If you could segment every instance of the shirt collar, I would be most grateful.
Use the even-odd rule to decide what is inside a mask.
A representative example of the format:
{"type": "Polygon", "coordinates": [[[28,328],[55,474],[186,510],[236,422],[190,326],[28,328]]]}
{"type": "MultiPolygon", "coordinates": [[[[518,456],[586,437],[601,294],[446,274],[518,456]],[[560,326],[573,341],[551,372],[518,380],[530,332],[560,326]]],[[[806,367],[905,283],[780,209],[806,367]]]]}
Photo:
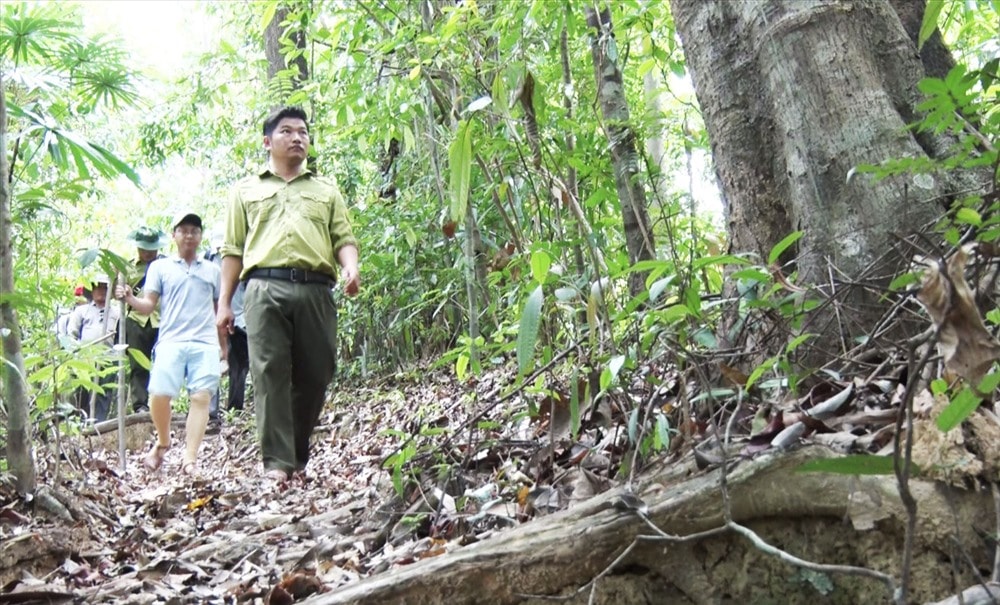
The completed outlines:
{"type": "MultiPolygon", "coordinates": [[[[179,263],[186,262],[183,258],[178,255],[180,254],[176,254],[170,257],[175,263],[179,263]]],[[[202,255],[196,255],[194,260],[194,264],[200,265],[203,261],[202,255]]]]}
{"type": "MultiPolygon", "coordinates": [[[[277,175],[271,171],[269,166],[265,165],[258,173],[259,178],[262,180],[270,177],[281,178],[277,175]]],[[[313,172],[306,167],[294,180],[305,177],[309,177],[313,176],[313,172]]]]}

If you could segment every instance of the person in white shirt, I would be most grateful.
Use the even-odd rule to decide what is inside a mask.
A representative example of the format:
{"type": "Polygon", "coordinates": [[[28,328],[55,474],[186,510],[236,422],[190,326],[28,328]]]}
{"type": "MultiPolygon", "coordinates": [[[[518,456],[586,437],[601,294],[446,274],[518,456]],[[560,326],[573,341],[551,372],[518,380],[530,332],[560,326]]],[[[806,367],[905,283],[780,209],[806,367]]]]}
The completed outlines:
{"type": "MultiPolygon", "coordinates": [[[[100,276],[91,286],[91,302],[76,307],[70,315],[68,323],[68,336],[81,346],[98,345],[106,352],[114,343],[114,336],[117,332],[120,316],[120,308],[118,304],[106,305],[109,283],[108,277],[100,276]]],[[[101,385],[103,392],[96,392],[95,412],[93,420],[99,422],[107,419],[114,390],[115,380],[113,376],[105,376],[96,381],[101,385]]],[[[82,389],[78,394],[78,404],[85,414],[89,414],[90,390],[82,389]]],[[[110,360],[110,355],[105,363],[99,359],[97,368],[99,372],[107,370],[110,360]]]]}

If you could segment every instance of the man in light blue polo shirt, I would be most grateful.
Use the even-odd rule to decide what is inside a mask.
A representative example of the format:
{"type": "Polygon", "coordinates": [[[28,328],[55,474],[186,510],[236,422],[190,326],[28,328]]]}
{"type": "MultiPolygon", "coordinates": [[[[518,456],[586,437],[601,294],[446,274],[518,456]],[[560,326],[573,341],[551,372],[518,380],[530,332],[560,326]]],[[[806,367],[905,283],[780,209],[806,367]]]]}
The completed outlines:
{"type": "Polygon", "coordinates": [[[185,381],[191,402],[186,427],[186,446],[181,470],[185,474],[195,473],[198,452],[207,427],[210,397],[217,389],[220,377],[220,344],[215,322],[215,312],[220,289],[220,270],[216,264],[203,258],[197,253],[202,239],[202,220],[197,214],[185,212],[178,215],[173,222],[173,237],[179,253],[175,256],[156,260],[149,266],[142,298],[135,297],[129,287],[118,286],[115,295],[143,314],[149,314],[160,304],[160,323],[158,340],[154,350],[149,386],[151,416],[157,432],[158,442],[142,462],[150,470],[158,470],[170,445],[171,400],[178,396],[185,381]]]}

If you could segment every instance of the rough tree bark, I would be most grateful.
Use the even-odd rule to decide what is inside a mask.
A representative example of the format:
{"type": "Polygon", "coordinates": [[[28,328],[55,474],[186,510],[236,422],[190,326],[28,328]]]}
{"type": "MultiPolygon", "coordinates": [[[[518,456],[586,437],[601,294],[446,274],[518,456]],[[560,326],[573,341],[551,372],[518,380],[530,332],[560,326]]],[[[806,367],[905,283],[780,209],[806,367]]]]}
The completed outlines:
{"type": "Polygon", "coordinates": [[[14,291],[10,170],[7,158],[7,115],[2,73],[0,76],[0,297],[4,302],[0,303],[0,339],[3,343],[3,358],[0,362],[0,373],[3,389],[3,403],[7,412],[6,456],[9,470],[14,474],[17,492],[24,494],[33,492],[36,486],[36,470],[33,451],[32,426],[29,416],[29,403],[24,378],[26,374],[23,359],[19,326],[15,309],[9,301],[14,291]]]}
{"type": "MultiPolygon", "coordinates": [[[[613,56],[609,55],[608,48],[614,41],[610,10],[606,9],[599,12],[590,4],[586,4],[585,11],[588,26],[594,29],[591,39],[591,50],[597,86],[597,92],[610,149],[623,220],[623,224],[630,263],[653,259],[656,254],[648,217],[646,193],[643,183],[635,133],[631,126],[629,109],[624,89],[622,75],[613,56]]],[[[634,296],[644,289],[645,273],[632,273],[629,279],[630,290],[634,296]]]]}
{"type": "MultiPolygon", "coordinates": [[[[939,177],[930,189],[914,187],[912,178],[899,176],[877,181],[861,174],[848,178],[855,166],[901,157],[940,157],[947,151],[946,141],[930,135],[916,135],[905,127],[918,119],[916,85],[925,73],[915,46],[889,0],[706,2],[702,0],[671,0],[672,9],[710,137],[715,164],[722,191],[731,245],[734,252],[755,252],[764,260],[774,245],[795,229],[805,232],[797,248],[785,256],[796,259],[801,282],[817,285],[837,283],[839,287],[863,277],[876,287],[884,286],[903,265],[906,255],[888,254],[896,238],[928,225],[939,215],[943,198],[954,185],[939,177]]],[[[875,291],[856,288],[847,300],[857,310],[825,325],[808,328],[825,336],[825,356],[851,337],[867,334],[883,310],[875,291]]]]}
{"type": "MultiPolygon", "coordinates": [[[[569,510],[530,522],[483,542],[387,572],[308,600],[312,605],[433,603],[470,604],[550,603],[555,595],[569,596],[602,572],[637,535],[654,535],[648,526],[622,505],[620,488],[586,501],[569,510]]],[[[836,475],[794,472],[804,461],[831,453],[816,446],[789,453],[775,453],[738,465],[728,479],[733,520],[756,531],[774,544],[804,558],[825,563],[867,565],[898,578],[905,515],[893,477],[836,475]]],[[[808,603],[821,596],[795,568],[757,550],[741,537],[725,534],[684,543],[648,542],[634,550],[598,582],[596,598],[591,602],[589,589],[565,602],[610,604],[751,602],[758,603],[808,603]]],[[[943,598],[974,581],[965,562],[953,568],[947,561],[957,561],[956,542],[979,566],[988,567],[991,555],[977,536],[975,528],[989,532],[995,527],[989,493],[951,488],[918,478],[910,483],[920,502],[912,597],[920,602],[943,598]]],[[[687,464],[678,464],[651,475],[636,492],[648,506],[647,517],[664,532],[686,536],[718,527],[724,522],[718,470],[700,475],[687,464]]],[[[827,603],[881,603],[890,601],[886,585],[870,578],[832,576],[827,603]]]]}
{"type": "MultiPolygon", "coordinates": [[[[282,40],[285,36],[285,23],[291,10],[286,6],[279,6],[265,30],[265,54],[268,63],[267,76],[269,81],[274,81],[280,72],[286,70],[289,66],[282,51],[282,40]]],[[[306,39],[305,32],[300,28],[293,28],[289,35],[296,48],[301,52],[291,60],[291,66],[296,68],[296,74],[290,78],[290,89],[294,90],[300,88],[302,84],[308,80],[309,72],[308,63],[304,54],[306,47],[306,39]]]]}

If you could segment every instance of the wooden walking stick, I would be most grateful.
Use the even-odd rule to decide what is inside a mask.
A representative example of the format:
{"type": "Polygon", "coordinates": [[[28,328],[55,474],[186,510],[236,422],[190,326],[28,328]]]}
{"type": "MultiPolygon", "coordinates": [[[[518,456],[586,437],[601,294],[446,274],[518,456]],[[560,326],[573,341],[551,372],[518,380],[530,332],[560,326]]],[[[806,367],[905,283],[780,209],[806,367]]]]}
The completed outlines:
{"type": "MultiPolygon", "coordinates": [[[[126,319],[126,310],[124,300],[119,300],[119,318],[118,341],[114,348],[118,363],[118,433],[120,468],[124,472],[127,466],[125,424],[126,394],[126,360],[127,352],[126,331],[124,323],[126,319]]],[[[124,275],[119,272],[114,283],[127,285],[124,275]]]]}

